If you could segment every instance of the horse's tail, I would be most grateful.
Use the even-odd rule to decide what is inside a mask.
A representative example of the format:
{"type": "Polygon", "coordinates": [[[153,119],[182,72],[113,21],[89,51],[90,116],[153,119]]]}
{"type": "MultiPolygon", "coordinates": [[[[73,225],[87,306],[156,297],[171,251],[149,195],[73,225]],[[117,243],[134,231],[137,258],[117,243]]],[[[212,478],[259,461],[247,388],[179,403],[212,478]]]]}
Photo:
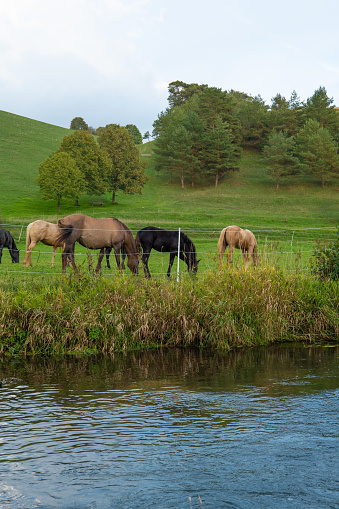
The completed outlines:
{"type": "Polygon", "coordinates": [[[220,253],[222,251],[224,252],[226,248],[228,245],[226,236],[227,228],[223,228],[225,229],[221,232],[218,243],[217,248],[218,253],[220,253]]]}
{"type": "Polygon", "coordinates": [[[74,225],[66,224],[68,225],[63,224],[62,219],[59,219],[57,223],[60,231],[57,237],[57,241],[60,245],[64,243],[71,235],[74,229],[74,225]]]}
{"type": "Polygon", "coordinates": [[[31,243],[31,236],[30,232],[32,225],[32,223],[31,223],[27,226],[26,231],[26,250],[23,264],[24,264],[25,268],[28,265],[32,265],[31,258],[31,253],[28,249],[31,243]]]}
{"type": "Polygon", "coordinates": [[[28,249],[28,245],[29,246],[31,242],[31,237],[30,232],[32,224],[31,222],[27,227],[26,232],[26,253],[28,249]]]}

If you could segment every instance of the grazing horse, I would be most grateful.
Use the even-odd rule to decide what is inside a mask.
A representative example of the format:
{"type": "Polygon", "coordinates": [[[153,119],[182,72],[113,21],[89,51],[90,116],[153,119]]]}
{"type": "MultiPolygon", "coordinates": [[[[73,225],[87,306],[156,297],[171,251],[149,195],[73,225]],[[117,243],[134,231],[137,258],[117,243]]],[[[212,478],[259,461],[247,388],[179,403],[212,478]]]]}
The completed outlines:
{"type": "Polygon", "coordinates": [[[127,254],[127,265],[133,274],[138,274],[138,258],[134,238],[130,229],[123,223],[115,218],[94,218],[80,214],[72,214],[58,220],[59,235],[58,240],[60,243],[64,243],[64,249],[62,255],[62,271],[65,272],[68,256],[75,271],[76,267],[74,260],[74,250],[75,242],[79,242],[83,246],[90,249],[100,249],[96,272],[99,272],[106,249],[113,248],[118,268],[120,271],[120,252],[123,248],[127,254]]]}
{"type": "Polygon", "coordinates": [[[232,225],[223,229],[220,235],[217,248],[219,255],[219,269],[221,271],[222,261],[227,245],[229,248],[227,255],[227,265],[230,266],[232,254],[235,248],[241,249],[245,263],[246,270],[248,267],[251,256],[252,256],[253,265],[257,265],[258,261],[257,248],[257,243],[254,235],[250,230],[242,229],[238,226],[232,225]]]}
{"type": "Polygon", "coordinates": [[[38,242],[42,242],[44,244],[48,246],[52,246],[53,250],[51,264],[52,268],[54,264],[54,260],[56,253],[56,249],[59,247],[63,247],[63,243],[58,242],[58,237],[60,232],[56,224],[51,223],[41,220],[37,220],[27,225],[26,236],[26,254],[23,263],[25,267],[29,266],[33,266],[31,258],[31,252],[36,246],[38,242]]]}
{"type": "MultiPolygon", "coordinates": [[[[148,226],[138,231],[136,238],[136,244],[137,250],[142,256],[142,260],[144,267],[145,276],[149,278],[151,276],[148,265],[148,261],[152,248],[160,252],[170,253],[170,257],[169,266],[167,272],[167,276],[169,277],[174,260],[178,253],[178,248],[179,232],[177,231],[166,230],[152,226],[148,226]]],[[[182,231],[180,234],[180,259],[186,262],[189,273],[190,272],[197,273],[199,260],[196,259],[196,250],[193,243],[182,231]]]]}
{"type": "Polygon", "coordinates": [[[0,264],[1,262],[2,256],[2,252],[4,247],[7,247],[10,253],[12,261],[12,263],[19,263],[19,251],[12,236],[9,231],[4,229],[0,228],[0,264]]]}

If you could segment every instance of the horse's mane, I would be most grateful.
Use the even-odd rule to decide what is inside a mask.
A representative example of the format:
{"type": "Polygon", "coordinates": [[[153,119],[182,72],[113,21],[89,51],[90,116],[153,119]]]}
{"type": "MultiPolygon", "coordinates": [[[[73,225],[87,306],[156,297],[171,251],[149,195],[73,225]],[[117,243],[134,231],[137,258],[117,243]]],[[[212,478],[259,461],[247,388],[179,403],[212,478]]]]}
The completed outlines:
{"type": "Polygon", "coordinates": [[[122,228],[123,229],[127,231],[130,231],[130,228],[120,220],[114,217],[111,217],[111,219],[114,219],[112,220],[117,221],[122,228]]]}
{"type": "Polygon", "coordinates": [[[195,257],[196,253],[196,249],[194,244],[191,240],[185,233],[181,232],[181,235],[180,244],[183,239],[184,244],[186,244],[190,247],[189,248],[190,255],[195,257]]]}

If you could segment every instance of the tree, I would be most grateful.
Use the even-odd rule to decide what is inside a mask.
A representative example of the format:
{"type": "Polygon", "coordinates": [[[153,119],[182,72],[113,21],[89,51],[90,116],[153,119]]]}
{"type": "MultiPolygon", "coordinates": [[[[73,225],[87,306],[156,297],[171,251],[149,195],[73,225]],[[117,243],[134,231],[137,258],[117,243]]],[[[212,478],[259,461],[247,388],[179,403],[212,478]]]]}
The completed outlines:
{"type": "Polygon", "coordinates": [[[171,107],[179,106],[183,104],[190,99],[193,95],[198,95],[205,90],[209,86],[205,85],[199,85],[195,83],[191,84],[187,84],[178,80],[170,83],[168,88],[169,94],[168,101],[171,107]]]}
{"type": "Polygon", "coordinates": [[[77,167],[76,163],[72,157],[67,153],[58,151],[54,153],[39,165],[39,176],[37,180],[44,199],[49,200],[57,200],[59,214],[60,212],[60,203],[62,198],[67,197],[77,197],[82,193],[85,187],[84,177],[81,172],[77,167]]]}
{"type": "Polygon", "coordinates": [[[294,153],[295,151],[295,142],[293,137],[289,137],[287,133],[282,131],[277,132],[272,132],[268,139],[268,141],[263,150],[263,160],[268,169],[268,173],[275,177],[277,191],[279,188],[281,178],[297,174],[299,171],[299,167],[298,160],[294,153]]]}
{"type": "Polygon", "coordinates": [[[96,142],[93,136],[87,131],[79,130],[63,138],[60,148],[61,151],[67,153],[72,156],[76,163],[78,168],[82,173],[85,180],[86,190],[88,194],[100,195],[106,192],[108,185],[108,177],[110,169],[110,161],[106,154],[96,142]]]}
{"type": "Polygon", "coordinates": [[[111,124],[100,130],[98,138],[99,145],[106,153],[110,160],[111,164],[108,180],[108,188],[112,193],[112,203],[115,203],[116,193],[120,188],[125,194],[130,194],[141,193],[142,188],[149,178],[143,173],[148,163],[140,160],[139,152],[134,143],[131,135],[127,129],[116,124],[111,124]]]}
{"type": "Polygon", "coordinates": [[[268,132],[268,112],[267,114],[268,107],[264,102],[260,95],[257,96],[245,98],[238,107],[236,115],[240,122],[242,138],[242,146],[255,148],[259,150],[262,147],[263,141],[266,137],[268,132]]]}
{"type": "Polygon", "coordinates": [[[132,136],[133,140],[136,145],[141,144],[142,144],[142,138],[141,134],[139,130],[135,125],[131,124],[127,124],[125,127],[132,136]]]}
{"type": "Polygon", "coordinates": [[[75,130],[88,130],[88,126],[87,124],[82,117],[75,117],[72,121],[71,120],[70,129],[75,130]]]}
{"type": "Polygon", "coordinates": [[[146,131],[144,134],[142,139],[147,139],[148,142],[150,137],[151,136],[149,131],[146,131]]]}
{"type": "Polygon", "coordinates": [[[327,180],[334,179],[338,179],[339,175],[339,166],[338,145],[326,128],[321,127],[317,121],[312,120],[308,120],[303,128],[297,136],[297,145],[299,158],[306,172],[316,175],[321,179],[323,189],[327,180]]]}
{"type": "Polygon", "coordinates": [[[317,120],[322,128],[326,127],[338,143],[339,141],[339,117],[333,105],[333,98],[328,97],[325,87],[319,87],[310,98],[309,97],[304,105],[304,111],[307,119],[317,120]]]}

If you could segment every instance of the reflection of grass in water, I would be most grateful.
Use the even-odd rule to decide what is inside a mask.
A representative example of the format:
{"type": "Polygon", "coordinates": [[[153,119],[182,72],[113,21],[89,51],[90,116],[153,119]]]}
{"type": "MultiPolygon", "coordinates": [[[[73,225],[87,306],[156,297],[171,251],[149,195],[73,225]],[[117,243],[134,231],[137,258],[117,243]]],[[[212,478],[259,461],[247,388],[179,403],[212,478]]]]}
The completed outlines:
{"type": "MultiPolygon", "coordinates": [[[[198,497],[198,499],[202,508],[203,508],[203,503],[201,498],[199,494],[198,497]]],[[[191,497],[189,497],[190,507],[190,509],[192,509],[192,501],[191,497]]]]}

